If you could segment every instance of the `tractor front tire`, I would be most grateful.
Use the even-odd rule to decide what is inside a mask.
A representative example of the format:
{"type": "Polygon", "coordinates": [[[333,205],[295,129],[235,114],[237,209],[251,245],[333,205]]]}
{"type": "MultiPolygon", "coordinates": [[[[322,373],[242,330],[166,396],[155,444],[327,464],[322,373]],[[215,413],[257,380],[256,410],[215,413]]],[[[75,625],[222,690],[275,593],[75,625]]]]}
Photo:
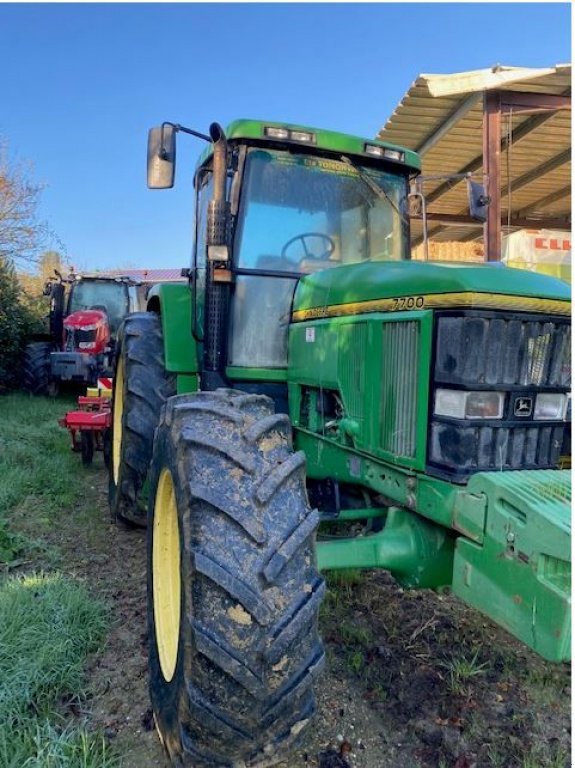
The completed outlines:
{"type": "Polygon", "coordinates": [[[113,389],[111,445],[109,468],[109,500],[112,520],[142,526],[146,525],[146,503],[142,493],[148,474],[152,453],[154,433],[159,421],[160,410],[167,398],[176,393],[175,376],[166,372],[164,362],[164,350],[161,318],[157,314],[149,312],[138,312],[126,317],[118,332],[113,389]]]}
{"type": "Polygon", "coordinates": [[[148,515],[148,608],[150,692],[156,726],[173,765],[198,768],[233,768],[272,764],[284,758],[316,711],[312,686],[325,661],[317,627],[318,609],[326,587],[316,568],[314,542],[319,513],[309,507],[305,485],[305,454],[292,451],[289,417],[274,413],[270,398],[224,390],[172,397],[164,408],[154,443],[148,515]]]}
{"type": "Polygon", "coordinates": [[[34,395],[46,395],[54,397],[58,394],[58,383],[52,379],[51,372],[50,355],[53,350],[53,346],[51,342],[32,342],[27,345],[24,352],[23,367],[23,386],[24,390],[34,395]]]}

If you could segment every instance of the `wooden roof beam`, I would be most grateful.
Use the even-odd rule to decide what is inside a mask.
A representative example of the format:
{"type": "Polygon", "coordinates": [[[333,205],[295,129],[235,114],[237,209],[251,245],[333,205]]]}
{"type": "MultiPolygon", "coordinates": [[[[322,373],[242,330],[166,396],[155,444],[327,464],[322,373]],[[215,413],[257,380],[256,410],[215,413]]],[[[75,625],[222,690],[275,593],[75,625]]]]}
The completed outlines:
{"type": "Polygon", "coordinates": [[[556,95],[531,92],[527,93],[515,91],[500,91],[502,112],[505,114],[511,113],[518,114],[524,112],[530,113],[548,111],[571,110],[571,99],[570,95],[556,95]]]}

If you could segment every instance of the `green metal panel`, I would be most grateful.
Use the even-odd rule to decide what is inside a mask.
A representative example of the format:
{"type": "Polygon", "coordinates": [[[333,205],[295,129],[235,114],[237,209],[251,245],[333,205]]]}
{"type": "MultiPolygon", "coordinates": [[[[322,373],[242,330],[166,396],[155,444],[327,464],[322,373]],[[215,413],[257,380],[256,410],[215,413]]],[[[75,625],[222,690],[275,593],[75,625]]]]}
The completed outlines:
{"type": "Polygon", "coordinates": [[[177,394],[184,394],[196,392],[199,388],[199,376],[196,374],[178,374],[177,379],[177,394]]]}
{"type": "MultiPolygon", "coordinates": [[[[228,141],[246,142],[253,143],[262,142],[269,143],[275,141],[265,136],[264,131],[266,127],[274,127],[287,128],[291,130],[311,132],[315,134],[315,142],[310,148],[342,154],[355,155],[360,158],[374,160],[373,156],[368,155],[364,150],[366,143],[404,152],[405,162],[394,164],[406,166],[410,170],[420,170],[421,164],[419,156],[411,150],[396,145],[370,138],[364,138],[332,131],[305,126],[267,121],[260,121],[241,119],[233,122],[226,127],[225,132],[228,141]]],[[[303,142],[280,140],[277,145],[289,143],[296,148],[309,149],[311,145],[303,142]]],[[[202,165],[212,153],[212,147],[208,146],[201,155],[197,166],[202,165]]]]}
{"type": "MultiPolygon", "coordinates": [[[[469,482],[468,491],[477,497],[483,496],[485,503],[484,529],[474,542],[459,537],[456,548],[453,587],[455,594],[496,621],[544,657],[558,661],[568,659],[570,655],[571,577],[570,530],[571,480],[569,471],[540,470],[476,474],[469,482]]],[[[460,499],[460,513],[466,500],[460,499]]],[[[474,512],[469,515],[480,519],[474,512]]]]}
{"type": "Polygon", "coordinates": [[[226,367],[226,376],[231,380],[255,381],[283,382],[287,381],[287,369],[272,369],[252,368],[233,366],[226,367]]]}
{"type": "Polygon", "coordinates": [[[157,293],[160,303],[165,355],[165,366],[168,371],[176,373],[195,373],[199,372],[198,346],[192,335],[191,292],[187,285],[179,285],[161,284],[158,289],[157,293]]]}
{"type": "MultiPolygon", "coordinates": [[[[337,362],[337,375],[340,386],[341,395],[345,406],[346,415],[358,424],[358,435],[365,433],[366,425],[369,415],[366,405],[366,380],[369,367],[367,363],[369,359],[368,350],[368,324],[364,322],[356,322],[354,323],[340,323],[337,328],[338,339],[337,362]]],[[[322,373],[318,371],[320,378],[322,373]]]]}
{"type": "Polygon", "coordinates": [[[288,381],[295,386],[290,386],[290,415],[294,426],[317,431],[325,438],[399,465],[422,470],[425,466],[427,434],[428,386],[431,348],[432,312],[413,311],[394,315],[378,313],[350,318],[323,319],[292,325],[289,336],[289,358],[288,381]],[[318,416],[307,423],[301,414],[305,411],[312,417],[314,408],[302,406],[302,399],[310,390],[336,393],[344,406],[344,418],[332,422],[330,430],[318,416]]]}

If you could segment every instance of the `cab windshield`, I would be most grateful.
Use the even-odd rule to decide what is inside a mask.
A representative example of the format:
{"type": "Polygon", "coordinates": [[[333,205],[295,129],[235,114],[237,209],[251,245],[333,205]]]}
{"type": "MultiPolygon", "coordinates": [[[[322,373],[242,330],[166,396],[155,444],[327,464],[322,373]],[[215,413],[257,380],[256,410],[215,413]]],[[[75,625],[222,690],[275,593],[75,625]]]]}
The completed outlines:
{"type": "Polygon", "coordinates": [[[108,319],[111,332],[115,333],[129,309],[128,291],[126,285],[121,282],[97,280],[81,280],[73,285],[69,301],[68,314],[78,310],[93,309],[105,309],[108,319]]]}
{"type": "Polygon", "coordinates": [[[306,273],[350,263],[379,260],[398,260],[408,258],[407,177],[360,165],[347,159],[331,159],[271,150],[251,149],[248,154],[236,235],[236,264],[239,268],[306,273]]]}

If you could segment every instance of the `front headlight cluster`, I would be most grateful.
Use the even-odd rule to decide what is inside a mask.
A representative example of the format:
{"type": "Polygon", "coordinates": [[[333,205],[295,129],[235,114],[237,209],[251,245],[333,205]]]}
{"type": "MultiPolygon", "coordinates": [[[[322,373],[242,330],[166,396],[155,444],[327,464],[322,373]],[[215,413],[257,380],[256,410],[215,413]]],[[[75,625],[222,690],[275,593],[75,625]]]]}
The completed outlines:
{"type": "Polygon", "coordinates": [[[565,394],[553,393],[539,393],[536,398],[533,416],[534,420],[565,420],[568,416],[570,410],[569,406],[570,396],[565,394]]]}
{"type": "MultiPolygon", "coordinates": [[[[462,419],[502,419],[504,416],[505,392],[481,391],[467,391],[438,388],[435,393],[434,415],[462,419]]],[[[535,399],[534,408],[525,416],[531,416],[536,421],[557,421],[570,419],[570,396],[562,393],[538,393],[535,399]]]]}
{"type": "Polygon", "coordinates": [[[500,392],[474,391],[465,391],[446,389],[437,389],[435,395],[435,403],[434,414],[438,416],[444,416],[461,419],[499,419],[503,417],[504,393],[500,392]]]}

